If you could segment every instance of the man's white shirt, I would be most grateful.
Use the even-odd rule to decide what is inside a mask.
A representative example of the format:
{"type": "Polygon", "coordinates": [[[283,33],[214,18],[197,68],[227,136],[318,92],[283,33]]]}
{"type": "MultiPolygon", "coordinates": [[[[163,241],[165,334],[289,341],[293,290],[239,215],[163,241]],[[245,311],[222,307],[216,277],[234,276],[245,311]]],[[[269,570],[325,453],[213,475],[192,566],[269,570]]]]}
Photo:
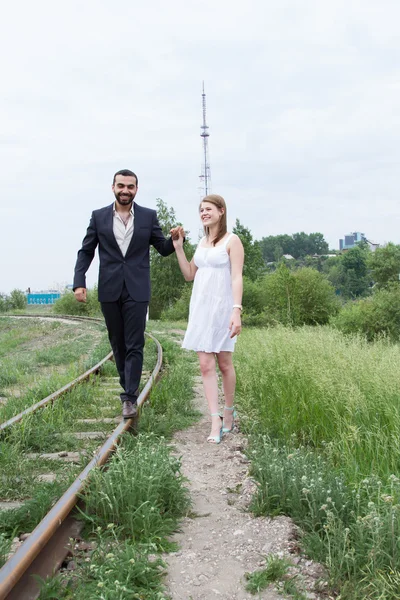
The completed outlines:
{"type": "Polygon", "coordinates": [[[113,232],[119,247],[123,256],[125,256],[131,240],[132,238],[134,227],[134,218],[133,203],[129,214],[129,218],[126,226],[116,209],[114,204],[113,211],[113,232]]]}

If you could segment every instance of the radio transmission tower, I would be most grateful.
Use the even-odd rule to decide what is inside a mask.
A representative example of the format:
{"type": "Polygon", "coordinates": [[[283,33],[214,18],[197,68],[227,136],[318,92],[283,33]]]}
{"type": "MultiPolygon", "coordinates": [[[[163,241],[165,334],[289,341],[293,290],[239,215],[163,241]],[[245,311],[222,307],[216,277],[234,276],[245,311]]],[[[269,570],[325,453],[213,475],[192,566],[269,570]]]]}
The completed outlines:
{"type": "Polygon", "coordinates": [[[200,135],[203,139],[203,144],[204,162],[202,166],[202,175],[201,173],[200,178],[202,185],[202,191],[204,191],[204,196],[207,196],[211,191],[211,175],[209,159],[208,142],[209,133],[208,130],[209,129],[206,122],[206,95],[204,89],[204,80],[203,82],[202,105],[203,119],[203,123],[201,127],[201,133],[200,135]]]}

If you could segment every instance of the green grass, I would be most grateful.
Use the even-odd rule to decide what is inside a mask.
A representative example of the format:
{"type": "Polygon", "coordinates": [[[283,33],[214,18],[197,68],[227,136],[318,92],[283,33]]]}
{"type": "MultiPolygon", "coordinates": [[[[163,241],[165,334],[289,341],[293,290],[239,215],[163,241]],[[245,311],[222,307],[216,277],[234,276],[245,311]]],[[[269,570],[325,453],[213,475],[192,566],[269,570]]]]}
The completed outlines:
{"type": "Polygon", "coordinates": [[[6,562],[8,554],[10,550],[11,546],[11,540],[1,533],[0,534],[0,567],[6,562]]]}
{"type": "Polygon", "coordinates": [[[196,373],[197,359],[195,364],[192,357],[183,352],[175,342],[171,342],[161,335],[156,335],[162,342],[164,353],[164,363],[161,380],[151,393],[149,401],[139,421],[139,432],[153,432],[170,438],[175,431],[186,428],[198,419],[199,413],[193,407],[191,400],[194,374],[196,373]]]}
{"type": "Polygon", "coordinates": [[[347,470],[350,479],[359,480],[372,472],[382,477],[398,472],[400,467],[400,379],[398,375],[400,367],[400,348],[381,341],[370,345],[361,338],[346,338],[340,333],[328,328],[306,328],[295,330],[278,328],[245,332],[241,338],[235,358],[238,378],[238,393],[243,410],[242,423],[248,431],[266,432],[273,437],[287,441],[294,435],[299,443],[322,449],[329,455],[333,463],[347,470]]]}
{"type": "Polygon", "coordinates": [[[18,348],[22,345],[36,339],[42,339],[46,336],[61,328],[62,324],[58,322],[46,322],[24,319],[14,319],[10,317],[6,317],[0,316],[0,357],[7,355],[14,350],[18,348]]]}
{"type": "Polygon", "coordinates": [[[361,337],[346,338],[341,334],[328,328],[306,328],[295,330],[278,328],[271,330],[255,330],[242,336],[235,357],[238,376],[238,398],[242,429],[251,435],[249,455],[252,459],[252,473],[259,486],[251,507],[256,514],[287,514],[303,529],[302,546],[310,556],[328,566],[332,588],[340,592],[341,600],[393,600],[399,596],[393,592],[400,568],[400,481],[398,477],[400,462],[400,348],[381,341],[368,345],[361,337]]]}
{"type": "Polygon", "coordinates": [[[287,560],[272,554],[267,556],[265,568],[251,573],[246,573],[245,577],[248,583],[246,585],[246,589],[253,594],[259,593],[272,583],[279,581],[285,576],[289,568],[290,564],[287,560]]]}
{"type": "Polygon", "coordinates": [[[52,347],[36,351],[35,356],[36,362],[42,365],[57,365],[67,364],[75,361],[79,361],[84,354],[90,349],[93,343],[93,338],[89,335],[84,336],[80,336],[66,343],[58,343],[52,347]]]}
{"type": "Polygon", "coordinates": [[[20,507],[11,509],[4,511],[0,511],[0,536],[3,536],[4,540],[9,540],[13,536],[32,531],[73,481],[75,474],[71,473],[61,477],[57,481],[50,483],[45,483],[37,484],[30,489],[31,498],[27,499],[20,507]]]}
{"type": "Polygon", "coordinates": [[[122,536],[140,543],[151,543],[163,550],[169,546],[168,537],[176,529],[178,517],[182,516],[189,507],[188,493],[183,485],[183,478],[180,472],[180,462],[171,453],[164,440],[152,434],[142,434],[134,438],[128,433],[124,439],[123,447],[119,447],[109,462],[106,471],[96,470],[91,477],[90,493],[86,496],[86,513],[93,529],[100,527],[105,530],[110,522],[118,527],[122,536]]]}
{"type": "MultiPolygon", "coordinates": [[[[35,403],[53,393],[77,377],[95,364],[110,352],[109,342],[105,333],[103,333],[94,346],[88,343],[86,350],[90,349],[89,353],[82,359],[79,355],[74,352],[74,358],[64,363],[64,367],[56,369],[54,365],[51,370],[47,369],[43,372],[32,363],[32,357],[27,356],[24,368],[18,369],[18,361],[8,370],[6,369],[0,373],[0,385],[2,389],[5,384],[3,380],[7,377],[11,384],[11,378],[14,378],[13,384],[24,381],[24,389],[19,397],[14,397],[5,404],[0,407],[0,422],[4,422],[35,403]],[[33,374],[34,378],[27,382],[25,376],[28,371],[27,365],[29,365],[29,371],[33,374]]],[[[54,349],[55,357],[59,356],[58,352],[54,349]]],[[[84,347],[80,346],[80,352],[84,351],[84,347]]],[[[60,362],[58,357],[56,362],[60,362]]],[[[10,363],[14,362],[10,358],[10,363]]],[[[5,364],[3,361],[3,369],[5,364]]]]}
{"type": "Polygon", "coordinates": [[[22,410],[53,392],[94,364],[100,349],[102,357],[109,352],[109,343],[103,326],[95,323],[80,325],[78,330],[70,325],[51,322],[37,322],[33,320],[20,320],[8,318],[0,318],[0,387],[2,396],[9,398],[8,402],[0,406],[0,422],[7,420],[22,410]]]}
{"type": "Polygon", "coordinates": [[[69,572],[43,583],[39,600],[61,599],[68,600],[167,600],[161,580],[165,565],[159,557],[150,560],[148,547],[136,544],[129,540],[122,541],[119,539],[120,533],[117,529],[110,528],[107,533],[97,532],[93,540],[96,546],[90,558],[77,554],[73,558],[79,566],[74,573],[75,583],[71,582],[69,572]]]}

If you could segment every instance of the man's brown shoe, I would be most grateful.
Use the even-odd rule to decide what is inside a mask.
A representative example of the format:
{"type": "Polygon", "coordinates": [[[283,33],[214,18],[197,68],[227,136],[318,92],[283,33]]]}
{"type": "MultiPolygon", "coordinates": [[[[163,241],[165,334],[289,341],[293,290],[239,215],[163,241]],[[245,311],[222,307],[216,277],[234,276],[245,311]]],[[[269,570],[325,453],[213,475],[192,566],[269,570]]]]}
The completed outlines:
{"type": "Polygon", "coordinates": [[[123,403],[122,414],[124,419],[128,419],[131,418],[136,417],[137,413],[137,405],[133,403],[130,401],[124,401],[123,403]]]}

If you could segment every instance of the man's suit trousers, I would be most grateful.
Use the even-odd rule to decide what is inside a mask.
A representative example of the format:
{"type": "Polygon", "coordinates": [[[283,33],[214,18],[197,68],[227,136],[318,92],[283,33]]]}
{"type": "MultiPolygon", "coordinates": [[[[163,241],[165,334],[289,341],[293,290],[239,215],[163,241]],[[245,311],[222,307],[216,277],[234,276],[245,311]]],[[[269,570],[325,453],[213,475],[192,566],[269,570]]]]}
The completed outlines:
{"type": "Polygon", "coordinates": [[[130,296],[124,284],[120,298],[114,302],[102,302],[101,307],[105,320],[109,337],[120,379],[120,383],[124,391],[121,395],[121,401],[127,400],[136,403],[142,371],[143,361],[144,335],[148,302],[136,302],[130,296]]]}

